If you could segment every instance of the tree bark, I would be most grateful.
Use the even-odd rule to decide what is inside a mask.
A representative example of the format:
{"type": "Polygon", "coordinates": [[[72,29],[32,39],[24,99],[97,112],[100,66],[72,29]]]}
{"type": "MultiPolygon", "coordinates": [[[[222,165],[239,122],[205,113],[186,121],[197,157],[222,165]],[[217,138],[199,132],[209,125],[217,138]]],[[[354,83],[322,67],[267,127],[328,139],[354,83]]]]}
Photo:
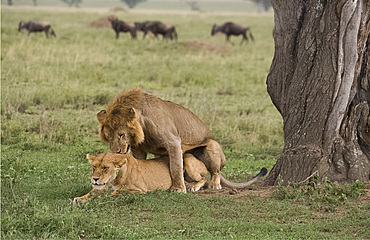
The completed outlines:
{"type": "Polygon", "coordinates": [[[370,174],[370,117],[369,113],[370,95],[370,35],[370,0],[292,0],[280,1],[274,0],[272,4],[274,9],[274,29],[275,53],[267,80],[267,89],[272,101],[282,116],[284,123],[284,147],[283,152],[266,179],[263,185],[276,185],[279,175],[283,180],[284,185],[290,182],[299,182],[316,173],[321,177],[341,183],[350,183],[356,180],[368,181],[370,174]]]}

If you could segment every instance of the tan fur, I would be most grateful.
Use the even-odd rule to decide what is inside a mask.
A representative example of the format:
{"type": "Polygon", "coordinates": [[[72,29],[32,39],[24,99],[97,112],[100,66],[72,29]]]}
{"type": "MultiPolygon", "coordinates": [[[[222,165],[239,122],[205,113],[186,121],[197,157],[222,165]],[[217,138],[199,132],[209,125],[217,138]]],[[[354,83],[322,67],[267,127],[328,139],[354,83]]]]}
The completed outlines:
{"type": "Polygon", "coordinates": [[[157,156],[168,156],[170,160],[170,171],[173,183],[171,191],[186,192],[183,174],[183,161],[182,156],[187,152],[191,153],[203,162],[211,174],[212,179],[210,185],[213,189],[221,189],[219,173],[225,164],[225,157],[219,144],[214,140],[211,132],[203,122],[193,113],[180,105],[160,99],[152,95],[146,94],[140,89],[132,89],[117,96],[113,101],[109,103],[106,111],[102,110],[96,115],[99,122],[99,135],[102,140],[109,143],[111,152],[120,153],[126,153],[130,149],[135,157],[139,159],[145,159],[148,152],[157,156]]]}
{"type": "MultiPolygon", "coordinates": [[[[88,194],[74,198],[74,203],[79,202],[84,202],[92,198],[92,196],[101,194],[105,192],[111,187],[114,191],[112,195],[118,194],[118,189],[125,193],[127,189],[129,193],[144,193],[158,189],[165,190],[169,189],[172,184],[169,168],[169,160],[167,157],[148,160],[138,160],[128,154],[103,153],[96,156],[86,154],[92,167],[92,174],[91,181],[93,188],[88,194]]],[[[203,163],[190,154],[184,154],[184,172],[189,178],[187,180],[197,182],[190,187],[190,190],[194,192],[199,190],[206,182],[207,169],[203,163]]]]}

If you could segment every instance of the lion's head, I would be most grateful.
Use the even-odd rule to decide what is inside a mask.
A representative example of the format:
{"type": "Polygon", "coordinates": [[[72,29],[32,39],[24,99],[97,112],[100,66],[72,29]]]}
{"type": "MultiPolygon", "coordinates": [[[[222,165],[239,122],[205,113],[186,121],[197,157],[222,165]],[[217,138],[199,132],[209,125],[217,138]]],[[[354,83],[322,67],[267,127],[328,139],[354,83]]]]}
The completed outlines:
{"type": "Polygon", "coordinates": [[[96,115],[99,123],[99,135],[102,140],[110,144],[110,151],[116,153],[127,153],[131,145],[137,145],[144,141],[144,134],[142,126],[138,121],[137,111],[134,106],[140,107],[144,93],[139,89],[135,89],[120,95],[108,105],[108,111],[102,110],[96,115]]]}
{"type": "Polygon", "coordinates": [[[117,176],[118,171],[124,166],[127,161],[127,156],[124,154],[107,153],[103,153],[96,156],[87,154],[87,158],[91,165],[92,169],[92,173],[91,182],[94,188],[99,189],[106,189],[107,185],[113,181],[117,176]]]}

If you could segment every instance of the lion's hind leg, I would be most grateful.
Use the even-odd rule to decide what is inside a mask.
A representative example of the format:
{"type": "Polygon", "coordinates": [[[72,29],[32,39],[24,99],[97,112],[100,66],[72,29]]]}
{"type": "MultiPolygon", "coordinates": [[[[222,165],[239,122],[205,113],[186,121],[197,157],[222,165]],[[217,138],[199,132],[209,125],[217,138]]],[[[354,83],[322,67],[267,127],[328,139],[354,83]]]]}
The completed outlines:
{"type": "Polygon", "coordinates": [[[195,192],[202,188],[205,184],[207,181],[206,177],[208,172],[206,167],[203,162],[195,158],[192,154],[188,153],[187,153],[185,154],[184,155],[184,171],[191,179],[191,180],[195,182],[190,188],[190,192],[195,192]]]}
{"type": "Polygon", "coordinates": [[[217,190],[221,189],[220,172],[225,165],[226,161],[226,159],[221,147],[217,141],[213,140],[209,140],[206,144],[206,146],[202,148],[198,148],[193,150],[192,152],[197,158],[198,159],[204,163],[211,175],[211,180],[209,184],[209,187],[213,189],[217,190]]]}

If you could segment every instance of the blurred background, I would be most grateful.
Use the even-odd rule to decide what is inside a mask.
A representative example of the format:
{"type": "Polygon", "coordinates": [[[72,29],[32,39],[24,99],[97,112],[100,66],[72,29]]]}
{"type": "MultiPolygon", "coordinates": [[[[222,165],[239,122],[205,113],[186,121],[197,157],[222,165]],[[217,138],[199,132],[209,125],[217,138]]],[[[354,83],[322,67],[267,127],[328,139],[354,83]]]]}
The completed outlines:
{"type": "Polygon", "coordinates": [[[14,5],[49,7],[64,7],[95,8],[118,8],[127,9],[125,8],[148,10],[188,10],[193,11],[218,12],[222,11],[251,12],[272,12],[271,4],[271,0],[1,0],[2,5],[14,5]]]}

